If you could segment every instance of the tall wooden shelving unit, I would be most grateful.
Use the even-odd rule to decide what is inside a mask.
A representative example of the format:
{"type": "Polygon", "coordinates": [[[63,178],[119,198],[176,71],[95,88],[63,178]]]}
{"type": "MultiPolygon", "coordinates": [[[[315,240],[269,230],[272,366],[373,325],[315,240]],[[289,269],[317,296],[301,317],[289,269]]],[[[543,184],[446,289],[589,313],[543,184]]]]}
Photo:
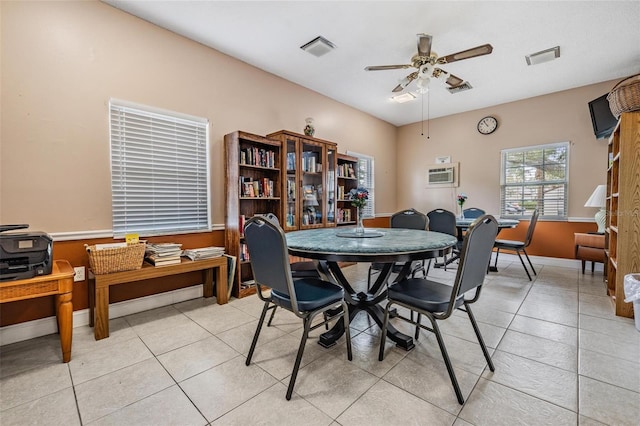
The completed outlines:
{"type": "Polygon", "coordinates": [[[242,218],[248,219],[257,214],[273,213],[282,221],[281,198],[282,183],[281,172],[281,145],[279,141],[241,131],[237,131],[224,136],[224,149],[226,162],[225,181],[225,247],[226,253],[237,257],[233,288],[233,296],[242,297],[255,293],[255,286],[251,285],[253,278],[242,234],[242,218]]]}
{"type": "Polygon", "coordinates": [[[609,140],[608,149],[607,196],[607,227],[608,247],[606,251],[607,261],[607,285],[608,293],[614,302],[616,315],[626,317],[633,317],[633,303],[624,303],[624,277],[627,273],[640,273],[640,112],[622,113],[618,123],[609,140]]]}
{"type": "Polygon", "coordinates": [[[349,197],[349,190],[357,188],[358,184],[357,174],[358,166],[358,158],[342,154],[337,154],[337,195],[336,199],[337,209],[336,213],[337,217],[336,226],[353,225],[356,223],[356,215],[357,217],[356,207],[352,206],[349,197]]]}

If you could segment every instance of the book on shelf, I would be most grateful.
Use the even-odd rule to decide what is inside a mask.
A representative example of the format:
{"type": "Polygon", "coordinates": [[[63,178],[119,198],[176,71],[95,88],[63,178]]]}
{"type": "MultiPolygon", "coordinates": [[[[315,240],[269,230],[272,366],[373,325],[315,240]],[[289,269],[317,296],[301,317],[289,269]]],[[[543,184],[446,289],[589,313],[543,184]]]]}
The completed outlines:
{"type": "Polygon", "coordinates": [[[155,266],[164,266],[176,264],[181,264],[181,256],[159,256],[152,254],[145,256],[145,261],[155,266]]]}
{"type": "Polygon", "coordinates": [[[227,270],[228,274],[227,293],[228,298],[230,298],[232,293],[236,269],[237,260],[236,256],[225,254],[223,255],[227,258],[227,270]]]}

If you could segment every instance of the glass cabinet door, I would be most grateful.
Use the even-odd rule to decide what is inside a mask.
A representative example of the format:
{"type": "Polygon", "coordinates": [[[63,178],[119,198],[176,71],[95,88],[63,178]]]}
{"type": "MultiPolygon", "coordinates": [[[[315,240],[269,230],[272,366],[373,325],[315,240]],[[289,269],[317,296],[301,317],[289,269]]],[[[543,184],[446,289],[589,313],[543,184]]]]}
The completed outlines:
{"type": "Polygon", "coordinates": [[[300,229],[322,226],[325,219],[326,210],[325,188],[323,184],[323,163],[324,159],[323,150],[323,145],[308,141],[302,140],[301,147],[301,167],[302,185],[301,192],[302,210],[300,224],[300,229]]]}
{"type": "Polygon", "coordinates": [[[284,231],[295,230],[298,226],[298,209],[297,202],[299,193],[299,189],[296,174],[299,167],[298,162],[298,151],[297,153],[298,141],[296,138],[286,138],[285,161],[286,173],[285,186],[285,196],[282,198],[285,199],[283,215],[284,215],[284,223],[282,224],[284,231]]]}
{"type": "Polygon", "coordinates": [[[335,226],[336,222],[336,171],[337,155],[335,147],[327,147],[326,176],[326,182],[325,186],[326,190],[326,221],[328,226],[335,226]]]}

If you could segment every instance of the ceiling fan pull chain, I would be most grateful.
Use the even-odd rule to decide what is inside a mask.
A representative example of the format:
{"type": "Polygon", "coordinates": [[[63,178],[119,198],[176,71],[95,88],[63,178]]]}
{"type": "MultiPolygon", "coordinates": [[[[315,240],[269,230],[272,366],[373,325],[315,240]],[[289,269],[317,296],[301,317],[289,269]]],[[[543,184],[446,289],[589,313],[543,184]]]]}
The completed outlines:
{"type": "Polygon", "coordinates": [[[430,104],[430,96],[428,91],[427,94],[427,139],[431,138],[430,137],[430,129],[429,116],[430,108],[429,110],[430,104]]]}

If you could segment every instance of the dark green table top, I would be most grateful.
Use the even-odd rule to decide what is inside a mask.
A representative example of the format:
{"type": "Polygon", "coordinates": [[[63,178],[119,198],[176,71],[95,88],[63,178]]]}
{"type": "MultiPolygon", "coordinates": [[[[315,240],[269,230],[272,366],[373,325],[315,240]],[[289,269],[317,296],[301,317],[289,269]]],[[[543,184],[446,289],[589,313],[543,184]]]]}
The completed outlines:
{"type": "Polygon", "coordinates": [[[339,228],[326,228],[289,232],[286,236],[290,254],[307,258],[334,261],[368,261],[387,262],[417,260],[440,256],[450,251],[457,241],[455,236],[436,232],[393,228],[365,228],[369,232],[380,232],[383,236],[371,238],[353,238],[338,236],[339,233],[349,232],[350,228],[339,228]]]}

